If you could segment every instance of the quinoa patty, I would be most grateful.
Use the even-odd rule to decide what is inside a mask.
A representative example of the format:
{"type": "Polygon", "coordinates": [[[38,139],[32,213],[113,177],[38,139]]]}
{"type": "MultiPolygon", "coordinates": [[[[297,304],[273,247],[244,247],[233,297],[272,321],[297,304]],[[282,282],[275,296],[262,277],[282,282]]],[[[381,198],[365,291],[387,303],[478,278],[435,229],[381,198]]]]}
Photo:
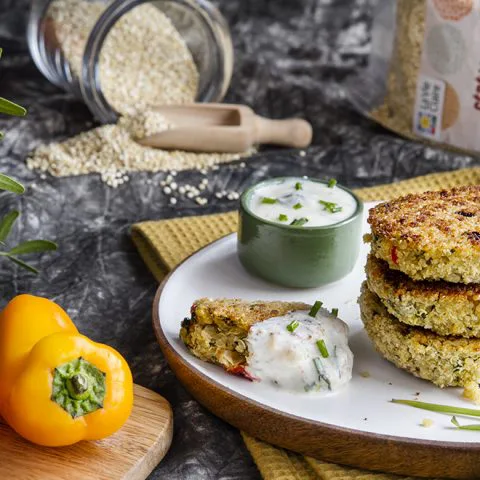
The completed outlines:
{"type": "Polygon", "coordinates": [[[454,386],[466,386],[479,379],[480,367],[480,340],[455,337],[442,337],[428,330],[403,324],[389,314],[377,295],[369,291],[365,282],[362,287],[362,293],[359,299],[362,320],[368,335],[381,355],[398,367],[406,370],[416,376],[430,381],[441,387],[454,386]]]}
{"type": "Polygon", "coordinates": [[[371,226],[372,234],[366,236],[366,240],[371,242],[372,252],[376,257],[385,260],[392,269],[400,270],[415,280],[442,280],[458,283],[480,283],[480,186],[470,186],[452,189],[405,196],[379,205],[371,209],[368,221],[371,226]]]}
{"type": "Polygon", "coordinates": [[[389,269],[387,263],[369,255],[366,266],[368,288],[377,295],[390,313],[403,323],[429,329],[441,335],[450,335],[468,337],[480,337],[480,285],[455,284],[441,281],[432,282],[424,281],[414,281],[401,272],[389,269]]]}
{"type": "Polygon", "coordinates": [[[221,299],[215,300],[203,298],[194,302],[191,308],[191,318],[187,318],[182,322],[180,337],[192,354],[205,361],[217,364],[234,373],[242,373],[242,370],[234,371],[246,362],[247,347],[244,341],[248,334],[251,325],[273,317],[282,316],[292,311],[303,310],[310,310],[310,306],[303,303],[273,301],[269,302],[259,301],[245,301],[238,299],[221,299]]]}

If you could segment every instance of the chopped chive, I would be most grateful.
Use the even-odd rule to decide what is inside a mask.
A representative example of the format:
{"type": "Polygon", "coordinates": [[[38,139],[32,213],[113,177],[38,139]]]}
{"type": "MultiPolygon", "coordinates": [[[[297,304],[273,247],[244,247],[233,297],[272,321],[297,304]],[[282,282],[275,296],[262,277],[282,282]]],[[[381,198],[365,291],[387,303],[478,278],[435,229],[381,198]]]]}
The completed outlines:
{"type": "Polygon", "coordinates": [[[314,304],[309,312],[309,316],[314,317],[315,317],[320,309],[323,305],[323,302],[317,300],[314,304]]]}
{"type": "Polygon", "coordinates": [[[277,199],[268,197],[263,197],[262,202],[264,204],[273,204],[277,203],[277,199]]]}
{"type": "Polygon", "coordinates": [[[289,332],[293,333],[298,326],[299,326],[299,322],[295,320],[294,320],[286,327],[289,332]]]}
{"type": "Polygon", "coordinates": [[[480,417],[480,409],[472,409],[430,403],[416,401],[412,400],[392,399],[391,401],[392,403],[401,404],[425,410],[442,413],[453,414],[458,414],[470,416],[480,417]]]}
{"type": "Polygon", "coordinates": [[[279,214],[278,220],[284,222],[288,221],[288,216],[284,214],[279,214]]]}
{"type": "Polygon", "coordinates": [[[295,185],[295,188],[298,192],[298,190],[302,190],[303,188],[302,184],[299,182],[298,181],[295,185]]]}
{"type": "Polygon", "coordinates": [[[332,178],[328,182],[328,188],[334,188],[337,184],[337,180],[332,178]]]}
{"type": "Polygon", "coordinates": [[[303,217],[298,219],[293,220],[290,224],[292,226],[301,226],[305,225],[308,221],[308,219],[303,217]]]}
{"type": "Polygon", "coordinates": [[[341,211],[342,211],[343,208],[337,204],[333,202],[328,202],[323,200],[319,200],[319,203],[324,206],[324,210],[326,210],[333,214],[333,213],[337,213],[341,211]]]}
{"type": "Polygon", "coordinates": [[[460,425],[458,421],[454,415],[451,420],[451,423],[461,430],[480,430],[480,424],[462,425],[460,425]]]}
{"type": "Polygon", "coordinates": [[[327,348],[323,339],[321,339],[316,342],[317,347],[319,350],[323,358],[327,358],[329,357],[329,353],[327,348]]]}
{"type": "Polygon", "coordinates": [[[300,203],[298,203],[294,205],[293,208],[293,209],[297,210],[302,208],[304,206],[300,203]]]}
{"type": "Polygon", "coordinates": [[[315,358],[313,359],[314,365],[315,367],[319,376],[319,379],[324,381],[326,384],[329,390],[331,390],[331,383],[328,377],[325,373],[325,371],[323,367],[322,360],[319,358],[315,358]]]}
{"type": "Polygon", "coordinates": [[[339,312],[338,308],[333,308],[331,312],[331,313],[334,317],[338,317],[338,310],[339,312]]]}

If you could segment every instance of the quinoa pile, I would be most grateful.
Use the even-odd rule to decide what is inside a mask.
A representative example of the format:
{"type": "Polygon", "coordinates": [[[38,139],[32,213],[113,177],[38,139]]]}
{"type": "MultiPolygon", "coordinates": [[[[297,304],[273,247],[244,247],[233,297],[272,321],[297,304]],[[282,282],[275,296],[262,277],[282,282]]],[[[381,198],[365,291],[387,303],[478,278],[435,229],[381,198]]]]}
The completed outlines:
{"type": "Polygon", "coordinates": [[[139,144],[135,140],[171,127],[162,115],[154,111],[149,111],[134,117],[121,117],[117,125],[104,125],[78,135],[60,143],[55,143],[38,147],[27,160],[27,166],[31,169],[39,170],[57,177],[62,177],[93,173],[98,173],[107,185],[116,187],[128,181],[130,172],[143,171],[155,172],[164,171],[179,171],[189,169],[201,170],[210,168],[218,164],[234,161],[252,153],[252,150],[241,154],[211,153],[199,153],[179,151],[168,151],[146,147],[139,144]]]}
{"type": "Polygon", "coordinates": [[[380,354],[397,366],[440,386],[463,386],[467,397],[479,402],[480,352],[480,185],[406,196],[379,205],[370,210],[369,219],[372,234],[365,237],[371,245],[371,253],[366,266],[367,280],[362,288],[362,294],[359,300],[362,318],[369,336],[380,354]]]}

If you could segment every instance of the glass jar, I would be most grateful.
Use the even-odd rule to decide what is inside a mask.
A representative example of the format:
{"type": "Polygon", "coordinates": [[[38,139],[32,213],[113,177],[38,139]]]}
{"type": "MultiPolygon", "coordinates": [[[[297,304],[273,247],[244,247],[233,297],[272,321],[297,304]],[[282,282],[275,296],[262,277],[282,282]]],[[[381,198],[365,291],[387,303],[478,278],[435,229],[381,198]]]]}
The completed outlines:
{"type": "MultiPolygon", "coordinates": [[[[66,9],[73,8],[83,2],[100,9],[99,14],[87,28],[80,31],[72,23],[71,28],[73,33],[67,31],[66,39],[70,42],[70,50],[77,49],[78,62],[67,55],[56,34],[50,7],[56,0],[32,0],[28,29],[28,43],[31,54],[37,66],[48,80],[83,99],[97,119],[104,123],[115,122],[118,118],[118,110],[109,102],[104,94],[99,66],[101,59],[102,48],[116,24],[134,9],[144,4],[150,4],[160,10],[181,37],[189,52],[198,73],[195,102],[217,102],[222,100],[230,83],[233,66],[233,48],[227,23],[219,11],[207,0],[115,0],[111,1],[63,0],[66,9]]],[[[159,52],[163,59],[168,59],[169,52],[159,52]]],[[[119,86],[123,80],[118,78],[119,86]]]]}

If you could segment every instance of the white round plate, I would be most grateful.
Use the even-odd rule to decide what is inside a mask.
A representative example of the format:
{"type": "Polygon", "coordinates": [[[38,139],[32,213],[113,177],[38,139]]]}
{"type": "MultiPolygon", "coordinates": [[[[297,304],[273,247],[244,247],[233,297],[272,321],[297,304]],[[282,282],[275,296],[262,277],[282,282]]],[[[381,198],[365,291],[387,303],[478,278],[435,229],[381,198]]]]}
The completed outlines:
{"type": "MultiPolygon", "coordinates": [[[[450,422],[451,416],[429,412],[391,403],[393,398],[414,400],[473,408],[472,404],[461,398],[461,389],[440,389],[395,367],[377,354],[363,328],[357,303],[361,284],[365,278],[364,267],[369,246],[363,245],[356,267],[348,276],[335,283],[315,289],[291,289],[268,283],[247,273],[239,262],[236,252],[236,235],[232,234],[213,243],[193,255],[172,272],[161,288],[154,312],[155,327],[187,368],[207,378],[219,387],[263,407],[312,422],[357,432],[382,436],[389,440],[406,439],[417,441],[440,442],[444,448],[448,443],[458,449],[463,444],[477,447],[480,454],[480,431],[455,430],[450,422]],[[228,374],[219,367],[203,362],[190,354],[179,338],[180,325],[183,318],[188,317],[191,305],[200,297],[223,298],[240,298],[248,300],[268,300],[299,301],[310,303],[321,300],[326,308],[339,308],[339,315],[350,327],[349,343],[354,355],[353,378],[349,385],[341,391],[324,396],[313,393],[288,393],[272,385],[253,382],[228,374]],[[433,426],[427,428],[421,425],[425,418],[434,420],[433,426]]],[[[364,232],[370,231],[366,219],[370,203],[365,210],[364,232]]]]}

